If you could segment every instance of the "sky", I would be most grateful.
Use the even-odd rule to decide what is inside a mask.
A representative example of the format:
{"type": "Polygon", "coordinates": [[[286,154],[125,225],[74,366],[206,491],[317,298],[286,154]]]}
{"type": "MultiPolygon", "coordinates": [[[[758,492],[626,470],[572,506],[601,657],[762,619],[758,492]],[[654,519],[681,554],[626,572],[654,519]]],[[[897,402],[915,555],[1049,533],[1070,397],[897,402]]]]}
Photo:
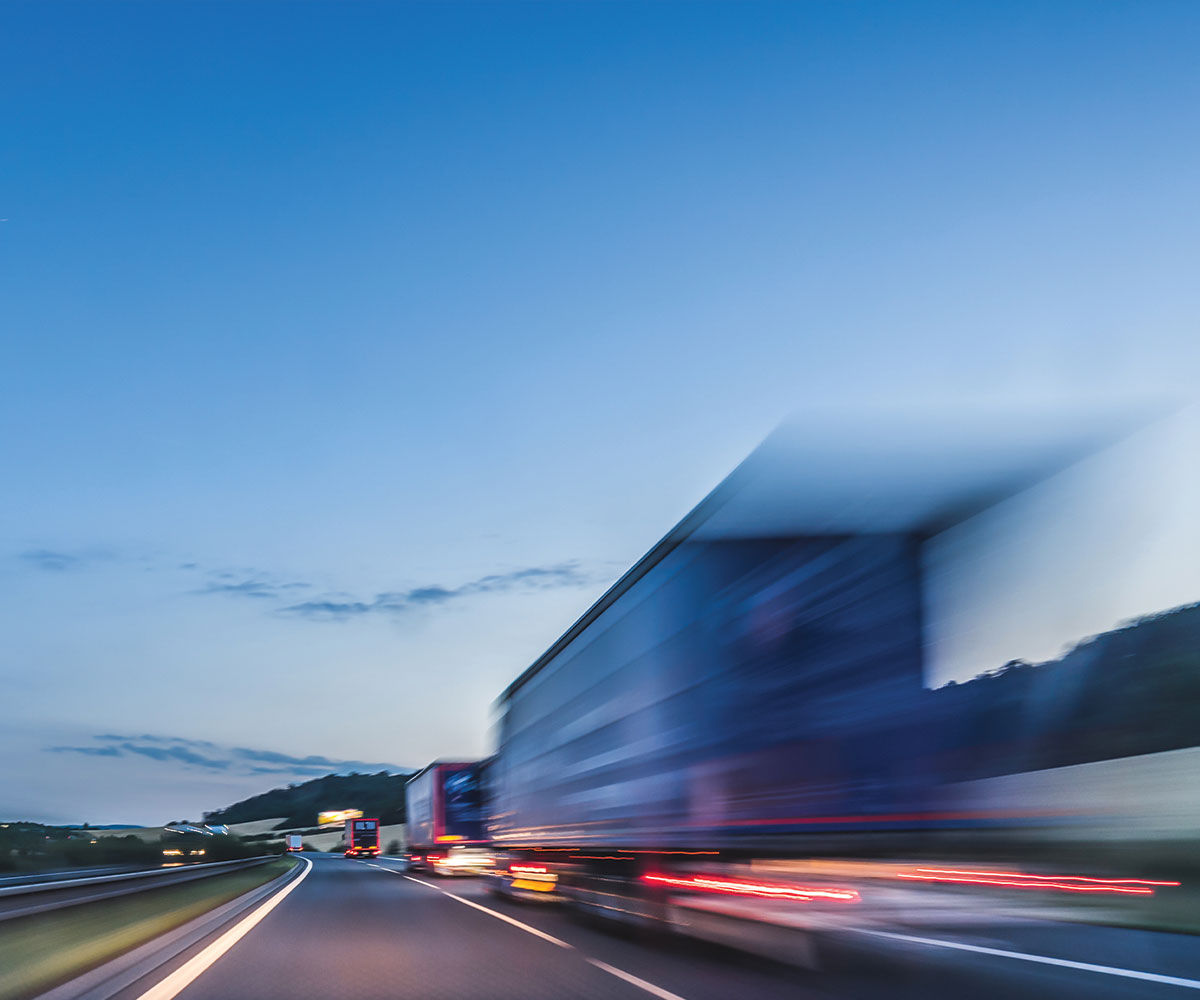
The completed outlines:
{"type": "Polygon", "coordinates": [[[1199,366],[1200,8],[1188,3],[276,3],[9,3],[0,8],[0,695],[0,815],[54,822],[166,822],[331,769],[418,767],[433,758],[486,753],[494,697],[780,421],[801,404],[912,399],[1026,400],[1194,389],[1199,366]]]}

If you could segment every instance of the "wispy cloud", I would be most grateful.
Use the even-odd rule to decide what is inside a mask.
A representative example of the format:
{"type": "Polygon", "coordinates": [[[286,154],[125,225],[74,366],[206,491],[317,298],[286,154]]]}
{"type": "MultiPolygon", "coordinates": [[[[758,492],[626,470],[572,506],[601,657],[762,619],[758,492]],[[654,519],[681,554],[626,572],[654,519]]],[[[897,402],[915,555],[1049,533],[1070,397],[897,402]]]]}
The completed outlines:
{"type": "Polygon", "coordinates": [[[368,603],[352,601],[313,600],[303,602],[280,609],[280,613],[319,621],[324,620],[343,620],[367,614],[381,609],[374,602],[368,603]]]}
{"type": "MultiPolygon", "coordinates": [[[[170,563],[168,567],[191,577],[193,584],[190,594],[205,597],[221,596],[250,599],[271,614],[314,621],[343,621],[374,615],[398,615],[418,609],[430,609],[482,595],[519,591],[530,592],[589,585],[601,577],[584,569],[576,560],[487,574],[453,587],[431,582],[403,589],[378,592],[371,596],[328,590],[303,599],[318,588],[311,582],[257,567],[217,567],[192,560],[170,563]]],[[[19,558],[39,570],[62,573],[81,569],[94,562],[119,558],[112,551],[99,548],[77,550],[36,548],[19,553],[19,558]]],[[[164,568],[151,565],[146,569],[164,568]]]]}
{"type": "Polygon", "coordinates": [[[61,753],[75,753],[88,756],[119,757],[123,755],[120,748],[112,746],[55,746],[47,748],[50,752],[61,753]]]}
{"type": "Polygon", "coordinates": [[[260,599],[279,600],[294,596],[296,591],[308,589],[313,585],[307,582],[294,580],[282,580],[267,571],[250,569],[239,571],[213,571],[208,574],[209,579],[195,593],[203,595],[221,594],[230,596],[260,599]]]}
{"type": "MultiPolygon", "coordinates": [[[[322,777],[331,773],[328,768],[299,766],[281,767],[256,766],[251,768],[248,773],[256,775],[284,775],[307,778],[322,777]]],[[[392,768],[368,767],[352,769],[361,772],[376,772],[380,770],[395,770],[392,768]]]]}
{"type": "Polygon", "coordinates": [[[75,753],[89,756],[124,757],[131,755],[144,757],[155,761],[178,763],[213,770],[227,770],[230,766],[230,760],[200,754],[187,745],[188,740],[177,743],[166,740],[159,740],[152,743],[136,742],[132,740],[124,740],[118,743],[111,741],[102,746],[58,746],[47,748],[53,753],[75,753]]]}
{"type": "Polygon", "coordinates": [[[226,746],[205,740],[146,734],[134,736],[106,733],[93,736],[96,745],[47,746],[48,752],[96,757],[148,760],[162,764],[235,774],[271,774],[311,777],[334,773],[392,771],[407,770],[390,763],[340,759],[319,755],[299,756],[271,750],[226,746]]]}
{"type": "Polygon", "coordinates": [[[73,551],[44,548],[33,548],[18,553],[17,557],[25,563],[40,570],[50,572],[65,572],[83,568],[86,564],[114,559],[114,555],[111,551],[97,548],[73,551]]]}
{"type": "Polygon", "coordinates": [[[452,588],[433,583],[399,591],[380,592],[370,600],[326,598],[304,601],[281,608],[279,613],[317,621],[339,621],[375,614],[399,614],[417,608],[437,606],[477,595],[521,590],[532,591],[581,586],[592,582],[593,578],[574,561],[549,566],[528,567],[504,573],[487,575],[452,588]]]}
{"type": "MultiPolygon", "coordinates": [[[[238,758],[261,763],[276,765],[315,766],[327,768],[342,766],[348,762],[333,759],[319,755],[310,755],[303,757],[267,750],[259,750],[241,747],[234,747],[230,752],[238,758]]],[[[381,764],[372,766],[387,767],[381,764]]],[[[352,762],[357,764],[362,762],[352,762]]]]}
{"type": "Polygon", "coordinates": [[[191,747],[214,748],[219,745],[210,741],[146,734],[136,736],[113,734],[100,734],[92,737],[98,741],[115,742],[133,741],[155,743],[182,745],[191,747]]]}
{"type": "Polygon", "coordinates": [[[229,761],[202,755],[184,746],[171,746],[143,745],[131,743],[123,743],[118,746],[126,752],[143,756],[161,762],[172,761],[217,770],[226,770],[230,765],[229,761]]]}

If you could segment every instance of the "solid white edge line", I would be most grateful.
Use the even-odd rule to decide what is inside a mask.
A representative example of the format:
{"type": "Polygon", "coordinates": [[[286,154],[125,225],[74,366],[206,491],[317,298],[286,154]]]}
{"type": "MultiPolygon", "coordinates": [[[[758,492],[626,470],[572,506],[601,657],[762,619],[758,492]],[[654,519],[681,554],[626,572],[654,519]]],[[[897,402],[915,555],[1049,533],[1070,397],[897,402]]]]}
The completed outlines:
{"type": "Polygon", "coordinates": [[[1020,960],[1029,962],[1103,974],[1200,990],[1200,981],[1152,973],[1075,961],[944,940],[888,932],[859,929],[858,933],[916,944],[1020,960]]]}
{"type": "MultiPolygon", "coordinates": [[[[392,869],[377,865],[370,865],[380,870],[400,875],[404,878],[432,889],[456,901],[487,914],[537,937],[568,950],[578,950],[572,945],[504,914],[452,893],[433,884],[392,869]]],[[[601,961],[581,954],[582,958],[591,965],[662,1000],[685,1000],[681,996],[601,961]]]]}
{"type": "Polygon", "coordinates": [[[304,881],[313,868],[312,860],[300,858],[307,866],[300,876],[288,884],[197,954],[165,978],[141,995],[137,1000],[170,1000],[175,997],[218,960],[304,881]]]}

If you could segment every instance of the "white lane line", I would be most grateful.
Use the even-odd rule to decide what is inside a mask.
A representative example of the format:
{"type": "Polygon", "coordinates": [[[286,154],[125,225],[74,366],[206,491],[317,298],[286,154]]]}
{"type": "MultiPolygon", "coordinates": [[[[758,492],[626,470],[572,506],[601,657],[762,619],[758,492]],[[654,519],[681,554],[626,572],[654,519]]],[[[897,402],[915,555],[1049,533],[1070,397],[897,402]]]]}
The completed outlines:
{"type": "Polygon", "coordinates": [[[1100,965],[956,942],[880,931],[858,930],[859,933],[916,944],[964,951],[1102,974],[1200,990],[1200,981],[1140,971],[1100,965]]]}
{"type": "Polygon", "coordinates": [[[300,876],[291,882],[167,977],[141,995],[137,1000],[170,1000],[175,997],[218,960],[305,880],[314,865],[308,858],[300,858],[307,866],[300,876]]]}
{"type": "Polygon", "coordinates": [[[684,1000],[678,995],[639,978],[618,968],[609,965],[596,959],[585,956],[586,960],[595,967],[626,982],[631,984],[663,1000],[684,1000]]]}
{"type": "MultiPolygon", "coordinates": [[[[573,946],[566,942],[506,915],[443,889],[433,884],[405,874],[402,877],[435,890],[452,899],[489,915],[564,949],[573,950],[573,946]]],[[[394,871],[386,868],[381,870],[394,871]]]]}
{"type": "MultiPolygon", "coordinates": [[[[381,870],[400,875],[409,880],[432,889],[448,897],[567,950],[577,950],[575,946],[497,911],[450,892],[436,885],[383,866],[371,865],[381,870]]],[[[608,964],[585,955],[580,955],[591,965],[662,1000],[685,1000],[681,996],[608,964]]]]}

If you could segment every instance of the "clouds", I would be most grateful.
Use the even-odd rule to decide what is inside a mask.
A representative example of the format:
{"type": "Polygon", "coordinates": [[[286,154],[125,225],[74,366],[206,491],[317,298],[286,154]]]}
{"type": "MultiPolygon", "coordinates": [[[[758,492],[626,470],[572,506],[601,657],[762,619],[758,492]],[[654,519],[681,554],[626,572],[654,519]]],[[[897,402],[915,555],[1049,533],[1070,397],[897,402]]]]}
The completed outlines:
{"type": "Polygon", "coordinates": [[[257,775],[264,774],[312,777],[334,773],[392,771],[407,770],[389,763],[339,759],[318,755],[298,756],[277,751],[242,747],[231,747],[204,740],[145,734],[138,736],[106,733],[91,737],[93,743],[86,745],[61,745],[44,748],[49,752],[57,754],[75,754],[87,757],[150,761],[171,766],[232,775],[257,775]]]}
{"type": "Polygon", "coordinates": [[[230,769],[232,761],[219,755],[199,752],[199,748],[219,749],[213,743],[177,738],[149,736],[129,737],[110,734],[103,734],[93,737],[101,746],[55,746],[47,748],[51,753],[72,753],[97,757],[143,757],[157,762],[180,764],[212,770],[223,771],[230,769]]]}
{"type": "Polygon", "coordinates": [[[248,571],[240,580],[233,572],[219,572],[195,593],[202,594],[221,594],[261,599],[279,600],[296,591],[311,588],[312,584],[301,581],[281,582],[262,572],[248,571]]]}
{"type": "MultiPolygon", "coordinates": [[[[475,597],[512,592],[540,592],[588,585],[599,578],[595,572],[587,571],[575,560],[486,574],[456,586],[426,583],[401,589],[376,592],[372,597],[363,597],[341,590],[318,591],[317,584],[256,567],[214,568],[193,560],[156,565],[157,561],[148,556],[140,558],[147,570],[183,574],[194,582],[184,593],[192,597],[248,599],[273,616],[317,622],[341,622],[377,615],[398,615],[423,609],[430,610],[475,597]],[[313,596],[302,600],[305,591],[316,591],[313,596]]],[[[81,570],[96,561],[118,559],[114,553],[100,548],[75,551],[35,547],[18,554],[18,559],[37,570],[58,573],[81,570]]]]}
{"type": "Polygon", "coordinates": [[[76,753],[89,756],[117,757],[122,755],[122,751],[118,747],[104,746],[99,747],[91,746],[58,746],[46,748],[49,752],[64,753],[76,753]]]}
{"type": "Polygon", "coordinates": [[[289,774],[307,777],[315,777],[335,773],[344,773],[349,770],[364,772],[377,772],[381,770],[408,770],[391,764],[336,760],[320,755],[311,755],[300,757],[279,752],[238,747],[231,751],[239,761],[245,761],[249,766],[249,772],[255,774],[289,774]]]}
{"type": "Polygon", "coordinates": [[[93,549],[70,551],[38,547],[19,552],[16,557],[27,565],[41,571],[59,573],[82,569],[86,564],[114,559],[113,554],[107,550],[93,549]]]}
{"type": "Polygon", "coordinates": [[[315,621],[342,621],[377,614],[394,615],[417,609],[441,606],[473,596],[516,591],[538,591],[587,585],[593,581],[592,575],[584,571],[575,560],[558,564],[523,568],[503,573],[486,575],[453,588],[448,588],[438,584],[428,584],[399,591],[379,593],[369,600],[332,597],[305,601],[281,608],[279,614],[315,621]]]}
{"type": "Polygon", "coordinates": [[[376,611],[383,610],[382,606],[376,602],[367,603],[356,601],[314,600],[307,601],[280,609],[281,615],[290,615],[315,621],[339,621],[361,616],[376,611]]]}

